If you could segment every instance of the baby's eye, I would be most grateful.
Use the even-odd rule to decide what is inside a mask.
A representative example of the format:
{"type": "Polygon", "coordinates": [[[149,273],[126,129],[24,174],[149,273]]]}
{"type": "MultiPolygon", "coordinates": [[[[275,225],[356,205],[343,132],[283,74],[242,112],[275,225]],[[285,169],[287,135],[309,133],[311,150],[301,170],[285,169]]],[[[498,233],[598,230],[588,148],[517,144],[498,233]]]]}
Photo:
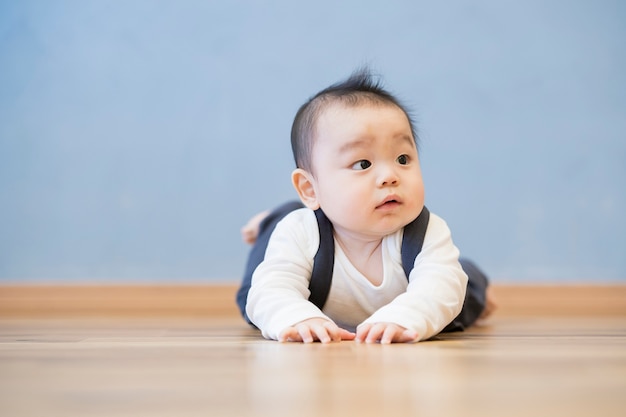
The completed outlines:
{"type": "Polygon", "coordinates": [[[372,165],[370,161],[366,160],[361,160],[352,165],[352,169],[357,170],[364,170],[368,168],[372,165]]]}
{"type": "Polygon", "coordinates": [[[401,155],[397,158],[397,162],[401,165],[406,165],[409,163],[410,159],[408,155],[404,154],[402,155],[401,155]]]}

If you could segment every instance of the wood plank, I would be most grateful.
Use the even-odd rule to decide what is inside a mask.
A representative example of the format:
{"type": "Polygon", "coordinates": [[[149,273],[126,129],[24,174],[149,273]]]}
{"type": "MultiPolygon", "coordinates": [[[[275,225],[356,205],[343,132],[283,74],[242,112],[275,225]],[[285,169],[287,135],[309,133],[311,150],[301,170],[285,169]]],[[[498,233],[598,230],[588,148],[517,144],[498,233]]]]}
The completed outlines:
{"type": "MultiPolygon", "coordinates": [[[[0,317],[51,317],[74,316],[125,316],[236,317],[240,316],[234,302],[237,284],[183,285],[0,285],[0,317]]],[[[498,303],[497,315],[551,316],[568,315],[603,316],[626,316],[626,285],[508,285],[498,284],[493,286],[493,292],[498,303]]]]}

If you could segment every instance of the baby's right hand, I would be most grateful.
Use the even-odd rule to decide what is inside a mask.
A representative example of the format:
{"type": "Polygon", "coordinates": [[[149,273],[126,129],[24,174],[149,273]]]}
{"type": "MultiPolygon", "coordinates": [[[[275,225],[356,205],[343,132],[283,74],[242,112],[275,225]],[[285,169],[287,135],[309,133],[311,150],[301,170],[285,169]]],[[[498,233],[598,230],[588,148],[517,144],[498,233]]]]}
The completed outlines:
{"type": "Polygon", "coordinates": [[[316,341],[323,343],[328,343],[332,341],[351,340],[355,339],[355,334],[339,327],[333,322],[329,320],[321,318],[312,318],[300,322],[283,330],[280,334],[278,340],[281,342],[299,342],[310,343],[316,341]]]}

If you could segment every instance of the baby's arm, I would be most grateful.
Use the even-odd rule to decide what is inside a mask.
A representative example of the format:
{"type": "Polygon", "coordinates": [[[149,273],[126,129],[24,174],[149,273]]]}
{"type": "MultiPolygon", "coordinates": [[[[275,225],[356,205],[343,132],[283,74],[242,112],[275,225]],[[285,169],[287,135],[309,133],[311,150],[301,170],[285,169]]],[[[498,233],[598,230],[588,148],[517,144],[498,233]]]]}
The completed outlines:
{"type": "Polygon", "coordinates": [[[401,329],[414,331],[415,341],[427,339],[438,333],[455,318],[462,308],[467,284],[467,276],[458,261],[459,252],[452,241],[449,229],[442,219],[432,213],[422,250],[415,260],[414,268],[411,272],[409,284],[405,293],[399,295],[390,303],[380,308],[357,328],[356,340],[392,340],[385,333],[393,334],[396,339],[408,338],[409,332],[400,337],[399,329],[388,329],[392,323],[401,329]]]}
{"type": "Polygon", "coordinates": [[[324,331],[332,340],[337,336],[336,325],[331,322],[335,328],[325,331],[317,326],[297,326],[309,320],[331,321],[322,311],[308,300],[309,294],[308,286],[313,264],[313,260],[319,244],[319,233],[317,229],[317,221],[312,211],[296,210],[285,217],[276,227],[268,243],[264,259],[254,272],[246,305],[247,315],[260,330],[265,338],[276,340],[309,340],[308,335],[317,340],[325,340],[324,331]]]}
{"type": "Polygon", "coordinates": [[[332,341],[351,340],[355,339],[355,334],[339,327],[333,322],[329,320],[321,318],[312,318],[300,322],[283,330],[278,339],[281,342],[299,342],[310,343],[315,341],[319,341],[323,343],[328,343],[332,341]]]}

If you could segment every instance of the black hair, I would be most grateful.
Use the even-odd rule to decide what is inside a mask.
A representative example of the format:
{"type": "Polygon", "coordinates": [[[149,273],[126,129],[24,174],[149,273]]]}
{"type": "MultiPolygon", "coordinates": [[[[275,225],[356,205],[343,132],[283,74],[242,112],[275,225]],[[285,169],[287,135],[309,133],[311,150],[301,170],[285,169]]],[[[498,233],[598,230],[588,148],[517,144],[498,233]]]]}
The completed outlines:
{"type": "Polygon", "coordinates": [[[355,71],[345,80],[332,85],[322,90],[305,102],[299,109],[294,119],[291,131],[291,142],[294,159],[297,167],[312,172],[311,156],[318,118],[328,106],[334,103],[339,103],[349,106],[355,106],[366,103],[394,105],[403,111],[409,122],[414,141],[417,147],[418,141],[417,134],[412,117],[404,105],[392,94],[383,87],[379,79],[375,78],[366,66],[355,71]]]}

